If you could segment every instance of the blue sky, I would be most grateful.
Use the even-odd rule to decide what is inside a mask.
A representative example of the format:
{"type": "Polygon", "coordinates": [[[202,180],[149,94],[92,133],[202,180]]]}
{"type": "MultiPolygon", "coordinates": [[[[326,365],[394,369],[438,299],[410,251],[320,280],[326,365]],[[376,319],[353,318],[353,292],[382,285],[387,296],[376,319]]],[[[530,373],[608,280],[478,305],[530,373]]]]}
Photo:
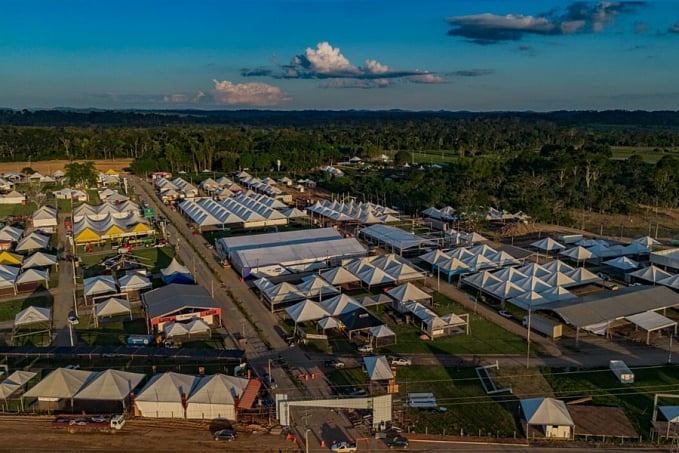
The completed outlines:
{"type": "Polygon", "coordinates": [[[679,109],[679,2],[601,2],[402,0],[199,0],[193,1],[157,0],[0,0],[0,106],[13,108],[92,107],[102,108],[293,109],[513,110],[604,109],[679,109]]]}

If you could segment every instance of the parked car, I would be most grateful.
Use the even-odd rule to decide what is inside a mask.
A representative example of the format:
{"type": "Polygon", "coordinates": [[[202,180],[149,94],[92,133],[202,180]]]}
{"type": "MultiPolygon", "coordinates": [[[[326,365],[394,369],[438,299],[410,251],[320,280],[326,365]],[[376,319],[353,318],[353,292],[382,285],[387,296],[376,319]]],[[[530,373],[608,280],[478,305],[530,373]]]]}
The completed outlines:
{"type": "Polygon", "coordinates": [[[73,325],[77,325],[79,322],[79,320],[74,311],[70,311],[68,315],[68,321],[73,325]]]}
{"type": "Polygon", "coordinates": [[[324,366],[329,368],[333,368],[337,369],[344,368],[345,364],[342,360],[336,358],[334,359],[328,360],[324,362],[324,366]]]}
{"type": "Polygon", "coordinates": [[[218,440],[232,441],[236,439],[236,432],[232,429],[223,429],[215,432],[214,432],[213,436],[214,440],[220,441],[218,440]]]}
{"type": "Polygon", "coordinates": [[[369,353],[373,352],[373,348],[371,344],[365,344],[358,347],[358,351],[362,353],[369,353]]]}
{"type": "Polygon", "coordinates": [[[500,310],[499,309],[498,314],[501,314],[499,315],[508,319],[510,319],[514,316],[511,313],[505,310],[500,310]]]}
{"type": "Polygon", "coordinates": [[[402,436],[395,436],[395,437],[388,439],[386,443],[388,447],[393,449],[397,448],[406,448],[410,445],[408,439],[402,436]]]}
{"type": "Polygon", "coordinates": [[[409,358],[401,356],[389,356],[388,358],[389,362],[391,365],[404,366],[408,366],[412,365],[412,361],[409,358]]]}
{"type": "Polygon", "coordinates": [[[335,442],[331,447],[331,452],[342,453],[352,453],[357,451],[357,447],[355,442],[340,441],[342,442],[335,442]]]}

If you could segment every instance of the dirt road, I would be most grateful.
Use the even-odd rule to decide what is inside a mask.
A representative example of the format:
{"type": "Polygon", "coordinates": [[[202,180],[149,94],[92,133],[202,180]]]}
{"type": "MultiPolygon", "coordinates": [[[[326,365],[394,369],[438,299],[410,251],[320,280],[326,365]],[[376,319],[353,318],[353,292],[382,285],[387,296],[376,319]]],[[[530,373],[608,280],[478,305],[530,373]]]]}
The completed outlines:
{"type": "Polygon", "coordinates": [[[129,419],[121,431],[113,434],[103,433],[84,433],[70,434],[65,431],[52,428],[52,417],[38,416],[13,417],[0,417],[0,424],[3,437],[1,451],[6,452],[72,452],[76,451],[121,452],[146,452],[158,450],[166,452],[220,451],[256,453],[283,452],[290,453],[300,451],[298,447],[281,435],[239,433],[237,440],[232,442],[213,441],[209,423],[161,420],[129,419]]]}

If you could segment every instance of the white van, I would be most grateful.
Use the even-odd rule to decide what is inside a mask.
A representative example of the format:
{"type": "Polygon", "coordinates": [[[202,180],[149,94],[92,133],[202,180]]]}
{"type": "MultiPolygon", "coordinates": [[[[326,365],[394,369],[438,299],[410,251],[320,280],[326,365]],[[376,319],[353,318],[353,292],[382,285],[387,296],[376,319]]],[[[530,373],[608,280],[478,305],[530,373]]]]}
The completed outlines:
{"type": "Polygon", "coordinates": [[[117,414],[112,417],[110,421],[110,425],[111,429],[120,430],[124,425],[126,421],[123,414],[117,414]]]}

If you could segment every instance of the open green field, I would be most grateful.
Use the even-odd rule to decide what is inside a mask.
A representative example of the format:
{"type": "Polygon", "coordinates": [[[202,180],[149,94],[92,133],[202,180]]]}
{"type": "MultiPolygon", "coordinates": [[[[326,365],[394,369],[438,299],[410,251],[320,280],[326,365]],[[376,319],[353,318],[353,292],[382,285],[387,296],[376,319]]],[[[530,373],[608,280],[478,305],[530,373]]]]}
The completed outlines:
{"type": "Polygon", "coordinates": [[[611,149],[613,159],[626,159],[634,155],[638,155],[646,162],[651,163],[655,163],[663,157],[668,156],[679,157],[679,148],[672,148],[662,149],[654,147],[619,146],[612,146],[611,149]]]}

